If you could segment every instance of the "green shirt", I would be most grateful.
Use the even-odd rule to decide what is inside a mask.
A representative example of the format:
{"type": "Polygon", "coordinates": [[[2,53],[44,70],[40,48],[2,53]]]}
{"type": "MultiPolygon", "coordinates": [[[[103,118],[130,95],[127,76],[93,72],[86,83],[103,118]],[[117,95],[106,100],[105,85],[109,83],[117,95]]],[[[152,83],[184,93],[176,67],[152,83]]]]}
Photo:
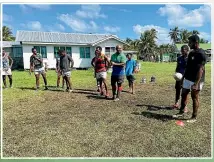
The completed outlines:
{"type": "Polygon", "coordinates": [[[41,60],[42,59],[42,55],[41,54],[37,54],[35,57],[34,59],[33,55],[30,57],[30,63],[33,64],[35,69],[42,68],[43,67],[43,63],[37,60],[37,59],[40,59],[41,60]],[[37,58],[36,60],[35,58],[37,58]]]}
{"type": "MultiPolygon", "coordinates": [[[[126,63],[126,59],[127,60],[125,55],[122,53],[119,54],[117,53],[113,54],[111,57],[111,61],[117,63],[126,63]]],[[[114,76],[126,75],[125,74],[125,70],[124,66],[116,66],[114,65],[112,69],[113,69],[112,74],[114,76]]]]}

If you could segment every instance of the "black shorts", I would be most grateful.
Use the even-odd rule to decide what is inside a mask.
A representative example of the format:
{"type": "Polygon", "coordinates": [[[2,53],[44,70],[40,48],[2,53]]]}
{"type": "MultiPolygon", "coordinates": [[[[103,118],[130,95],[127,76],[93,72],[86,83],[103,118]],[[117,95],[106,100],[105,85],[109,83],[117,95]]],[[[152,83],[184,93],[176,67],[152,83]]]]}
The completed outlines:
{"type": "Polygon", "coordinates": [[[115,83],[122,84],[124,81],[124,76],[111,76],[111,84],[113,85],[117,84],[115,83]]]}
{"type": "Polygon", "coordinates": [[[132,83],[133,83],[135,79],[134,75],[128,75],[130,76],[126,76],[127,80],[132,83]]]}
{"type": "Polygon", "coordinates": [[[182,83],[184,82],[180,81],[176,81],[175,85],[175,89],[181,89],[182,87],[182,83]]]}

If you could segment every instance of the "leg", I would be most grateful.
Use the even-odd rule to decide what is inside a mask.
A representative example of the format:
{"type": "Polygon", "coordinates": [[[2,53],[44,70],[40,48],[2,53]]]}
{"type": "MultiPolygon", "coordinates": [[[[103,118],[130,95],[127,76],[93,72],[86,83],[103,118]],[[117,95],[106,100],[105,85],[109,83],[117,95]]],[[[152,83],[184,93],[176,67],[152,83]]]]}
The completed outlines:
{"type": "Polygon", "coordinates": [[[67,84],[69,88],[69,90],[72,90],[72,86],[70,78],[70,76],[67,76],[67,84]]]}
{"type": "Polygon", "coordinates": [[[40,74],[35,74],[36,82],[36,89],[39,89],[40,81],[39,83],[40,74]]]}
{"type": "Polygon", "coordinates": [[[57,89],[59,87],[60,81],[61,76],[58,74],[57,79],[57,89]]]}
{"type": "Polygon", "coordinates": [[[183,89],[185,88],[182,89],[181,102],[180,113],[184,113],[184,110],[187,104],[188,95],[190,91],[189,89],[183,89]]]}
{"type": "Polygon", "coordinates": [[[62,88],[64,88],[65,82],[64,78],[62,76],[62,88]]]}
{"type": "Polygon", "coordinates": [[[116,86],[117,88],[116,84],[116,80],[115,76],[111,76],[111,81],[112,91],[113,99],[117,98],[116,97],[116,86]]]}
{"type": "Polygon", "coordinates": [[[192,118],[196,118],[198,113],[199,103],[199,92],[201,91],[191,91],[191,96],[193,103],[193,111],[192,118]]]}
{"type": "Polygon", "coordinates": [[[103,85],[103,81],[100,77],[99,79],[99,83],[100,91],[101,95],[103,95],[103,88],[102,83],[103,85]]]}
{"type": "Polygon", "coordinates": [[[12,87],[12,75],[8,75],[10,86],[11,89],[12,87]]]}
{"type": "Polygon", "coordinates": [[[124,76],[119,76],[117,84],[118,84],[117,98],[120,98],[120,95],[122,91],[122,84],[124,80],[124,76]]]}
{"type": "Polygon", "coordinates": [[[47,82],[46,73],[42,73],[43,81],[44,79],[45,89],[47,89],[47,82]]]}
{"type": "Polygon", "coordinates": [[[179,81],[176,81],[175,87],[176,91],[175,100],[175,104],[173,106],[174,108],[178,108],[179,106],[178,102],[179,102],[180,97],[181,93],[181,84],[183,84],[179,81]]]}
{"type": "Polygon", "coordinates": [[[108,95],[108,90],[106,80],[104,77],[103,82],[106,92],[105,96],[108,97],[109,93],[108,95]]]}
{"type": "Polygon", "coordinates": [[[131,81],[131,88],[132,94],[135,94],[134,88],[134,84],[135,78],[132,74],[131,81]]]}
{"type": "Polygon", "coordinates": [[[6,75],[2,75],[3,83],[5,88],[7,88],[6,79],[6,75]]]}

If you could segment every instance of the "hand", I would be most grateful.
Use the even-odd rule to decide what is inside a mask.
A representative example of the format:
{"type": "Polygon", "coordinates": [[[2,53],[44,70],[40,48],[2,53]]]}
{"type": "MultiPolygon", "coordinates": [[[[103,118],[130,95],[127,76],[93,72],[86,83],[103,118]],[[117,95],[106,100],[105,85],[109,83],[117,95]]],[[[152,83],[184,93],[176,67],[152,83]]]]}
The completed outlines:
{"type": "Polygon", "coordinates": [[[198,84],[193,84],[195,85],[192,85],[191,89],[194,91],[198,90],[198,84]]]}

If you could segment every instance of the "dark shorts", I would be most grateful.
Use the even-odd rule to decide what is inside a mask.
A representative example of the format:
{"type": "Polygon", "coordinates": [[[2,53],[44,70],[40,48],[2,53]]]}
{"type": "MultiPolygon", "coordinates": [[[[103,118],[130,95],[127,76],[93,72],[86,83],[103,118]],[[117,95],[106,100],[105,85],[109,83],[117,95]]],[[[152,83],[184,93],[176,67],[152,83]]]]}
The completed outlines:
{"type": "Polygon", "coordinates": [[[175,85],[175,89],[181,89],[182,87],[182,81],[176,81],[175,85]]]}
{"type": "Polygon", "coordinates": [[[123,75],[121,76],[111,76],[111,83],[112,85],[117,84],[115,83],[122,84],[124,81],[124,76],[123,75]]]}
{"type": "Polygon", "coordinates": [[[130,76],[126,76],[127,80],[132,83],[133,83],[135,79],[134,75],[128,75],[130,76]]]}

